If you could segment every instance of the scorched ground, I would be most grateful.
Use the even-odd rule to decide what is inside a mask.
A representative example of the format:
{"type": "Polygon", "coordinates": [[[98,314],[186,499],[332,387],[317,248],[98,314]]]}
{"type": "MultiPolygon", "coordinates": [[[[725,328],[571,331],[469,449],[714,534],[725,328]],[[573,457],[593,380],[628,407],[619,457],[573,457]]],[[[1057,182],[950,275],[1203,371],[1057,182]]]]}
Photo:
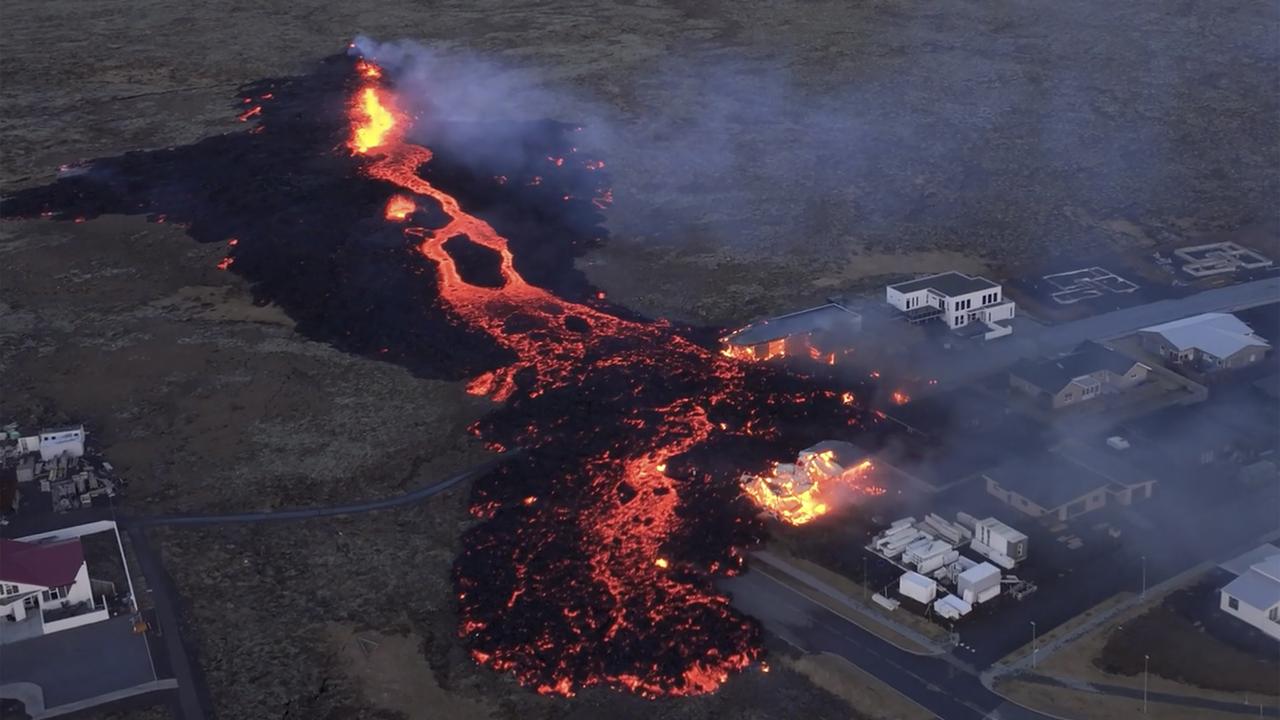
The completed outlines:
{"type": "Polygon", "coordinates": [[[470,392],[493,398],[496,408],[471,429],[496,449],[522,448],[521,456],[474,482],[471,511],[480,521],[466,533],[454,571],[461,638],[475,660],[543,693],[567,695],[600,684],[650,697],[707,693],[762,656],[758,626],[732,609],[712,578],[741,571],[744,550],[759,542],[764,530],[737,481],[742,471],[758,471],[823,437],[861,422],[863,414],[834,381],[725,357],[714,348],[718,333],[641,318],[609,303],[572,268],[573,257],[601,239],[600,212],[611,200],[603,163],[578,153],[573,127],[544,123],[519,136],[523,151],[503,169],[480,171],[454,148],[430,148],[409,139],[421,133],[395,93],[394,74],[363,60],[331,58],[312,76],[262,82],[247,91],[237,114],[253,128],[184,147],[97,160],[72,170],[56,183],[7,197],[4,215],[80,219],[104,213],[147,213],[153,220],[180,223],[199,241],[226,243],[227,255],[219,267],[245,275],[261,300],[276,302],[299,321],[299,330],[347,349],[403,364],[421,374],[468,379],[470,392]]]}

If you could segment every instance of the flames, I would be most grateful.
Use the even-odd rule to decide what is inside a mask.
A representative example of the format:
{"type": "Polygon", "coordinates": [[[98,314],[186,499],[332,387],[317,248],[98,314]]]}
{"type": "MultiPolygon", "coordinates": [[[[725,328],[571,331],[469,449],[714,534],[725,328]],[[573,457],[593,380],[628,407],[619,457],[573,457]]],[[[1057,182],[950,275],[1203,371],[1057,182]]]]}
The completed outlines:
{"type": "Polygon", "coordinates": [[[387,220],[399,221],[403,221],[416,210],[416,205],[414,201],[406,196],[396,194],[388,202],[385,209],[384,215],[387,220]]]}
{"type": "Polygon", "coordinates": [[[803,451],[796,463],[775,463],[767,475],[743,475],[742,482],[744,492],[761,508],[779,520],[792,525],[804,525],[828,513],[837,499],[838,493],[851,491],[869,496],[882,495],[886,489],[871,482],[869,478],[874,468],[872,460],[866,459],[846,469],[836,461],[834,451],[826,450],[819,452],[803,451]]]}
{"type": "MultiPolygon", "coordinates": [[[[378,88],[366,86],[359,95],[358,100],[353,107],[353,130],[349,145],[354,154],[366,154],[371,150],[383,146],[387,141],[392,130],[396,125],[396,117],[384,103],[378,88]]],[[[380,77],[380,72],[369,77],[380,77]]]]}
{"type": "MultiPolygon", "coordinates": [[[[460,635],[474,660],[544,694],[568,696],[594,684],[619,688],[647,697],[709,693],[762,656],[758,625],[738,614],[711,582],[711,575],[738,573],[743,561],[739,547],[755,540],[752,520],[739,506],[740,489],[730,476],[712,477],[672,463],[725,433],[774,441],[785,409],[830,404],[830,412],[855,417],[835,393],[796,383],[762,401],[761,378],[781,379],[775,370],[721,356],[663,322],[617,317],[596,301],[572,302],[531,283],[518,271],[508,239],[419,172],[434,159],[430,149],[406,141],[394,95],[381,85],[382,70],[362,60],[349,109],[350,147],[366,176],[397,187],[384,212],[389,221],[403,222],[405,239],[434,267],[439,303],[453,318],[506,352],[510,363],[472,377],[467,390],[503,404],[472,429],[492,447],[522,447],[527,451],[519,466],[504,466],[474,490],[472,513],[484,521],[468,532],[455,568],[460,635]],[[480,285],[468,282],[445,244],[460,236],[493,253],[498,281],[480,285]],[[426,216],[445,218],[437,227],[418,225],[412,207],[439,208],[426,216]],[[694,511],[701,502],[713,512],[694,511]]],[[[608,190],[595,190],[594,206],[607,205],[608,190]]],[[[495,188],[509,188],[504,178],[492,180],[495,188]]],[[[540,186],[538,178],[515,186],[540,186]]]]}

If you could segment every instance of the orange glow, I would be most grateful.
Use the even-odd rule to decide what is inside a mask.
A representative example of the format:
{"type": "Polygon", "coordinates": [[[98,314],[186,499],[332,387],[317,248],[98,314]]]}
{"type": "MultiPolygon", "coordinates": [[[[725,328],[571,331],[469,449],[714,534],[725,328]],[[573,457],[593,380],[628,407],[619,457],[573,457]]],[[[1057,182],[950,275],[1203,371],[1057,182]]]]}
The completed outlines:
{"type": "Polygon", "coordinates": [[[262,112],[261,106],[255,106],[236,117],[241,122],[245,122],[251,118],[258,115],[262,112]]]}
{"type": "Polygon", "coordinates": [[[868,458],[849,468],[845,468],[835,461],[834,452],[829,450],[818,453],[803,452],[795,464],[775,464],[767,475],[743,475],[742,482],[744,491],[756,504],[779,520],[794,525],[806,524],[830,512],[834,489],[841,487],[871,496],[884,494],[885,490],[867,479],[874,466],[868,458]]]}
{"type": "MultiPolygon", "coordinates": [[[[567,631],[547,631],[524,640],[508,639],[481,629],[468,637],[484,649],[472,649],[474,660],[498,672],[513,671],[517,680],[543,694],[571,697],[579,688],[602,685],[626,689],[646,697],[707,694],[760,658],[762,648],[742,640],[734,651],[695,657],[681,654],[690,634],[712,627],[749,637],[749,627],[720,593],[682,572],[662,572],[669,567],[685,568],[686,558],[664,556],[670,540],[686,521],[679,514],[687,481],[665,476],[667,460],[707,441],[719,424],[708,417],[730,392],[749,398],[743,365],[720,357],[664,324],[617,317],[595,303],[572,303],[528,281],[517,269],[508,239],[420,173],[433,157],[432,149],[405,140],[408,117],[396,109],[395,96],[370,77],[353,92],[350,112],[352,152],[360,156],[361,173],[397,187],[405,196],[440,209],[438,228],[416,225],[411,214],[399,219],[415,250],[434,267],[438,301],[454,318],[510,353],[510,363],[482,373],[468,381],[467,391],[498,403],[582,384],[584,374],[599,366],[668,363],[677,368],[693,367],[715,379],[689,395],[620,421],[654,428],[648,442],[588,456],[589,498],[562,522],[572,523],[584,553],[571,560],[589,574],[589,604],[566,609],[567,631]],[[680,657],[682,665],[619,670],[600,665],[587,674],[577,671],[582,658],[617,646],[623,654],[636,636],[653,637],[660,657],[680,657]],[[466,280],[445,243],[460,235],[496,255],[498,283],[478,286],[466,280]],[[537,332],[512,331],[509,321],[515,310],[541,321],[537,332]],[[591,328],[587,334],[562,321],[570,315],[591,328]],[[636,354],[631,348],[635,341],[662,352],[636,354]],[[679,628],[668,636],[648,628],[679,628]],[[614,345],[608,339],[626,337],[632,342],[614,345]],[[631,502],[619,500],[628,492],[641,499],[631,502]]],[[[532,572],[525,558],[513,558],[514,592],[491,608],[468,596],[459,599],[460,629],[494,628],[525,621],[530,606],[549,590],[523,575],[532,572]]],[[[526,512],[528,522],[514,529],[532,558],[542,537],[532,534],[545,527],[546,513],[524,510],[519,504],[558,509],[554,498],[517,497],[473,502],[469,512],[481,520],[509,511],[526,512]]],[[[766,415],[740,432],[764,434],[772,430],[766,415]]],[[[721,566],[721,575],[740,569],[742,556],[734,556],[738,565],[721,566]]],[[[538,427],[530,427],[531,442],[538,442],[538,427]]],[[[808,399],[796,392],[796,403],[808,399]]]]}
{"type": "Polygon", "coordinates": [[[396,124],[395,116],[384,104],[377,89],[367,86],[361,94],[359,103],[352,108],[354,130],[348,145],[354,153],[364,154],[383,145],[396,124]]]}
{"type": "Polygon", "coordinates": [[[891,396],[892,401],[894,404],[901,405],[908,403],[910,400],[910,396],[900,390],[895,390],[891,396]]]}
{"type": "Polygon", "coordinates": [[[217,264],[217,268],[220,270],[228,270],[230,266],[234,263],[234,258],[227,256],[220,260],[217,264]]]}
{"type": "Polygon", "coordinates": [[[359,60],[356,64],[356,69],[359,74],[366,78],[373,79],[377,79],[381,78],[382,73],[381,69],[377,66],[364,60],[359,60]]]}
{"type": "Polygon", "coordinates": [[[403,195],[393,195],[386,205],[385,216],[387,220],[403,221],[416,210],[416,205],[411,199],[403,195]]]}
{"type": "Polygon", "coordinates": [[[850,392],[846,392],[841,394],[841,402],[846,405],[853,405],[855,401],[855,396],[850,392]]]}

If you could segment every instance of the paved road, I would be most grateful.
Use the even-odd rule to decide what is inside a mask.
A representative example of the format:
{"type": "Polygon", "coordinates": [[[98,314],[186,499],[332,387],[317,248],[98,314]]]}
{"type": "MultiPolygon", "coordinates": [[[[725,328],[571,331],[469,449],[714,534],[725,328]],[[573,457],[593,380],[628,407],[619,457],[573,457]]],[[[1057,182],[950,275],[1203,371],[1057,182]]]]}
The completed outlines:
{"type": "Polygon", "coordinates": [[[162,642],[173,673],[178,682],[178,704],[183,720],[205,720],[211,705],[207,688],[197,665],[192,662],[182,637],[179,619],[179,594],[164,568],[160,556],[151,545],[146,534],[147,528],[163,526],[189,526],[292,521],[371,512],[410,504],[444,492],[518,454],[518,450],[498,456],[487,462],[456,474],[440,482],[392,497],[358,503],[325,507],[214,515],[185,515],[119,518],[119,526],[127,532],[143,575],[147,580],[160,629],[156,641],[162,642]]]}
{"type": "Polygon", "coordinates": [[[1280,276],[1207,290],[1182,298],[1162,300],[1092,316],[1078,320],[1039,328],[939,356],[935,353],[920,360],[931,364],[921,372],[942,381],[943,386],[953,386],[960,381],[989,374],[1011,365],[1022,357],[1035,357],[1067,352],[1085,340],[1109,340],[1130,334],[1144,327],[1207,312],[1229,312],[1280,302],[1280,276]]]}
{"type": "Polygon", "coordinates": [[[724,581],[723,588],[732,594],[735,607],[761,620],[772,631],[788,642],[807,651],[832,653],[843,657],[892,687],[900,693],[945,720],[971,720],[983,718],[1006,720],[1046,720],[1050,717],[1010,703],[984,687],[974,669],[952,656],[921,656],[903,651],[764,574],[748,572],[742,576],[724,581]]]}
{"type": "Polygon", "coordinates": [[[441,493],[493,468],[519,454],[522,450],[513,450],[498,456],[484,463],[458,473],[440,482],[391,497],[358,503],[323,507],[265,511],[248,513],[208,515],[180,515],[137,517],[124,517],[119,520],[123,527],[139,527],[232,524],[289,521],[357,514],[407,505],[441,493]]]}

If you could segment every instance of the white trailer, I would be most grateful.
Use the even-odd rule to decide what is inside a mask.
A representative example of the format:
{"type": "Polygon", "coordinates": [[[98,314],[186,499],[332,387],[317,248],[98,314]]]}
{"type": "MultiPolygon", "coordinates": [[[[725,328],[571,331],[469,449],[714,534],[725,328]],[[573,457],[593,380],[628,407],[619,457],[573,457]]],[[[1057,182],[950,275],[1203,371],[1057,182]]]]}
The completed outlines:
{"type": "Polygon", "coordinates": [[[988,562],[983,562],[963,572],[957,577],[956,586],[957,594],[968,602],[974,602],[981,593],[993,587],[999,587],[1001,582],[1001,572],[996,566],[988,562]]]}
{"type": "Polygon", "coordinates": [[[937,593],[937,582],[918,573],[908,571],[901,576],[899,582],[899,594],[927,605],[933,601],[937,593]]]}
{"type": "Polygon", "coordinates": [[[946,619],[956,620],[972,611],[972,604],[965,601],[951,594],[947,594],[933,603],[933,609],[940,616],[946,619]]]}
{"type": "Polygon", "coordinates": [[[1026,559],[1028,550],[1027,546],[1028,540],[1026,535],[993,517],[989,517],[977,522],[974,533],[974,542],[1010,559],[1015,563],[1026,559]]]}

